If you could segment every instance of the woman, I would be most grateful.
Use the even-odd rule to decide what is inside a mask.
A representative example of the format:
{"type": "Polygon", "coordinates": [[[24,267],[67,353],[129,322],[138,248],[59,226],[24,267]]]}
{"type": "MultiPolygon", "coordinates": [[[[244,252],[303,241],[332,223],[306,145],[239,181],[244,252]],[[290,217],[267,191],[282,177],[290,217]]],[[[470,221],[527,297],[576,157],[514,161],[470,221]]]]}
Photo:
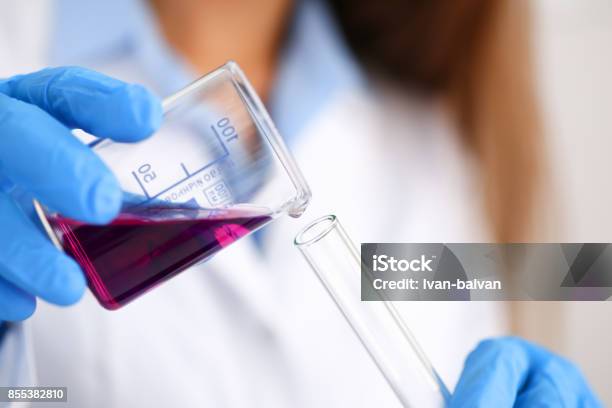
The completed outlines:
{"type": "MultiPolygon", "coordinates": [[[[402,2],[332,1],[202,2],[194,0],[112,1],[56,1],[52,6],[15,3],[2,14],[12,31],[3,36],[14,65],[1,74],[7,76],[51,65],[82,65],[129,82],[139,82],[163,96],[231,58],[238,61],[268,105],[277,124],[294,151],[315,194],[309,217],[331,211],[338,213],[358,241],[430,241],[525,240],[539,173],[536,163],[538,133],[530,89],[523,1],[402,2]]],[[[7,356],[21,334],[32,341],[32,351],[11,354],[35,360],[40,385],[68,385],[70,405],[84,406],[394,406],[394,397],[328,298],[291,246],[291,238],[302,223],[283,221],[268,227],[257,243],[244,240],[210,260],[114,314],[102,310],[88,294],[76,307],[61,311],[43,303],[25,326],[9,326],[1,350],[7,356]]],[[[62,140],[61,146],[31,135],[63,133],[36,105],[67,126],[101,129],[99,133],[135,141],[150,134],[159,123],[159,101],[142,88],[135,90],[85,71],[59,69],[0,83],[3,133],[16,136],[3,141],[4,180],[2,250],[0,254],[3,320],[24,320],[34,309],[33,294],[57,304],[74,303],[83,291],[83,277],[68,260],[42,244],[16,210],[15,186],[19,181],[72,216],[103,222],[112,218],[117,188],[101,168],[93,169],[95,158],[62,140]],[[96,113],[71,109],[88,88],[83,82],[131,102],[126,110],[102,97],[96,113]],[[47,178],[64,164],[73,170],[78,157],[80,166],[68,177],[47,178]],[[26,271],[39,268],[37,281],[26,271]],[[120,123],[104,123],[105,114],[120,123]],[[43,263],[43,252],[54,260],[43,263]]],[[[502,304],[401,304],[405,316],[448,383],[456,383],[464,357],[479,339],[507,331],[502,304]]],[[[538,365],[523,343],[508,341],[481,346],[473,361],[483,364],[493,355],[526,357],[521,373],[536,371],[538,365]]],[[[499,388],[500,375],[480,387],[472,385],[469,366],[461,381],[469,406],[505,402],[481,391],[499,388]]],[[[510,380],[507,403],[511,405],[521,383],[510,380]]],[[[502,357],[485,366],[504,365],[502,357]]]]}

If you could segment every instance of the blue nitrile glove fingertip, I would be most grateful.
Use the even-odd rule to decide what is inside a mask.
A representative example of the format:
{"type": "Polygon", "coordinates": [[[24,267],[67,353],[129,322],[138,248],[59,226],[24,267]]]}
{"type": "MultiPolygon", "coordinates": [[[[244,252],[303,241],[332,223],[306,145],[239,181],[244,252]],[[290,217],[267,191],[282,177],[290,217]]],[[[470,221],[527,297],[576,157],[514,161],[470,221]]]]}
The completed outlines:
{"type": "Polygon", "coordinates": [[[106,224],[116,217],[121,207],[122,197],[121,187],[112,173],[106,173],[93,185],[88,198],[89,206],[92,210],[93,216],[91,220],[93,223],[106,224]]]}
{"type": "Polygon", "coordinates": [[[8,282],[0,278],[0,326],[3,321],[20,321],[28,319],[35,311],[36,307],[36,298],[8,282]]]}
{"type": "Polygon", "coordinates": [[[20,304],[16,305],[13,311],[14,313],[12,317],[12,321],[21,321],[26,320],[31,317],[34,313],[36,309],[36,304],[37,304],[35,296],[28,296],[21,299],[20,304]]]}
{"type": "Polygon", "coordinates": [[[29,319],[33,315],[36,310],[36,298],[33,296],[29,296],[26,298],[20,298],[19,301],[12,299],[14,303],[11,306],[10,311],[3,310],[0,314],[0,325],[5,320],[11,322],[20,322],[29,319]]]}
{"type": "Polygon", "coordinates": [[[149,130],[151,134],[158,130],[161,125],[163,121],[163,108],[161,99],[155,95],[145,88],[140,87],[149,95],[148,122],[150,126],[149,130]]]}
{"type": "Polygon", "coordinates": [[[56,289],[54,295],[47,299],[53,303],[62,306],[67,306],[78,302],[83,295],[86,287],[86,279],[81,269],[76,262],[67,256],[63,255],[56,258],[54,266],[58,272],[56,275],[52,286],[56,289]]]}
{"type": "MultiPolygon", "coordinates": [[[[13,303],[9,311],[4,311],[3,315],[1,320],[14,321],[18,322],[21,321],[26,320],[31,317],[34,313],[36,309],[36,298],[33,296],[25,296],[17,298],[12,298],[13,303]]],[[[0,320],[0,324],[2,323],[0,320]]]]}
{"type": "Polygon", "coordinates": [[[154,95],[147,89],[141,85],[131,84],[126,86],[127,99],[129,103],[127,108],[134,123],[134,134],[130,135],[132,140],[140,140],[149,136],[159,128],[163,119],[163,109],[160,99],[154,95]]]}

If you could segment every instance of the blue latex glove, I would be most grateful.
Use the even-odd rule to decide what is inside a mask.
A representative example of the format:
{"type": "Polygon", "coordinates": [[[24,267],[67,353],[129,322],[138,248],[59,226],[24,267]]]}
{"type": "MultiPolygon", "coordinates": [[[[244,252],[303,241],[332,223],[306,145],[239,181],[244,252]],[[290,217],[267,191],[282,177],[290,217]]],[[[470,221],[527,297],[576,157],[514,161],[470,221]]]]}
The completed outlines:
{"type": "Polygon", "coordinates": [[[124,142],[132,142],[145,138],[157,129],[162,119],[161,101],[141,86],[128,84],[92,71],[75,67],[45,69],[35,73],[0,80],[0,320],[22,320],[34,313],[37,297],[59,305],[67,305],[78,301],[84,292],[85,280],[78,264],[53,246],[32,217],[31,198],[36,198],[50,208],[70,217],[90,223],[107,223],[117,215],[121,204],[121,191],[117,180],[97,155],[73,136],[70,129],[79,128],[97,136],[124,142]]]}
{"type": "Polygon", "coordinates": [[[467,358],[463,371],[450,404],[450,408],[461,407],[477,408],[484,407],[562,407],[566,408],[579,407],[603,407],[588,385],[577,367],[570,362],[536,345],[515,337],[484,340],[467,358]]]}

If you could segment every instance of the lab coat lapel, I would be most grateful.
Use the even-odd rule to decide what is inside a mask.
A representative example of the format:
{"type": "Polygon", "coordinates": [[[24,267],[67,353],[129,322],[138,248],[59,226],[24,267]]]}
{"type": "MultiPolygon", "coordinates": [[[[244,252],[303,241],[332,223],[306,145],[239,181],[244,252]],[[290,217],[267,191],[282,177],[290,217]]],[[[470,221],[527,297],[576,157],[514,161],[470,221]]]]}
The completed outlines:
{"type": "MultiPolygon", "coordinates": [[[[478,191],[472,184],[474,180],[469,160],[434,101],[395,99],[385,95],[356,92],[339,97],[308,129],[295,150],[296,158],[313,190],[312,203],[301,220],[281,219],[268,229],[263,247],[271,263],[268,268],[284,289],[286,308],[293,319],[287,323],[287,329],[292,331],[296,349],[314,348],[338,363],[353,367],[353,371],[369,370],[367,362],[360,359],[364,352],[351,336],[329,297],[299,254],[292,246],[291,239],[308,221],[325,214],[336,213],[355,243],[368,242],[442,242],[487,241],[478,191]],[[342,348],[329,341],[330,336],[338,340],[342,348]]],[[[482,308],[477,305],[439,302],[401,302],[399,306],[405,319],[447,378],[456,379],[461,368],[462,353],[466,353],[478,337],[496,332],[504,324],[497,307],[482,308]],[[457,338],[456,347],[449,348],[444,343],[446,336],[459,332],[461,324],[471,329],[457,338]],[[451,322],[458,327],[431,325],[431,321],[451,322]]],[[[353,378],[346,388],[372,387],[377,380],[361,373],[353,378]]],[[[323,363],[312,359],[298,362],[316,372],[323,363]]],[[[339,371],[336,378],[346,374],[339,371]]]]}

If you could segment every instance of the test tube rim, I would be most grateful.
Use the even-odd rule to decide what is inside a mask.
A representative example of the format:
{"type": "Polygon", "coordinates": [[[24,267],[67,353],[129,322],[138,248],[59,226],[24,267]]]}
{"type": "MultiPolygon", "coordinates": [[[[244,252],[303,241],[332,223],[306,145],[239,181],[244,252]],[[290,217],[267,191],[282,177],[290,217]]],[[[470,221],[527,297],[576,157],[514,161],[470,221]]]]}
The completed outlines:
{"type": "Polygon", "coordinates": [[[298,247],[307,247],[319,241],[329,234],[328,233],[335,229],[338,224],[337,217],[333,214],[329,214],[320,217],[312,221],[299,231],[294,240],[294,244],[298,247]],[[324,222],[328,223],[328,225],[314,236],[307,239],[305,239],[305,236],[312,228],[324,222]]]}

